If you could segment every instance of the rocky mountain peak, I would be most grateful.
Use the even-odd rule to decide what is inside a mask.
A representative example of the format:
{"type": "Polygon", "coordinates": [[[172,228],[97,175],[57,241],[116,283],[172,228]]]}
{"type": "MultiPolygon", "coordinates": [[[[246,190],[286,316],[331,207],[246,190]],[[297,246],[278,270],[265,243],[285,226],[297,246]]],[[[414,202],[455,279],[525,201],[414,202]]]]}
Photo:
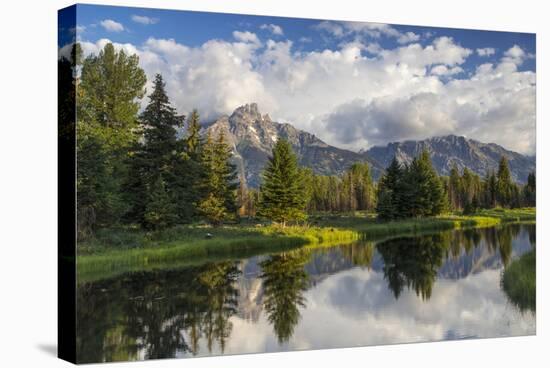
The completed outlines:
{"type": "MultiPolygon", "coordinates": [[[[369,160],[362,155],[328,145],[314,135],[296,128],[291,124],[272,121],[268,114],[262,115],[256,103],[250,103],[238,107],[229,117],[224,115],[206,129],[215,136],[222,130],[228,133],[226,137],[233,150],[234,160],[238,168],[240,177],[244,179],[249,186],[256,187],[260,184],[260,175],[278,139],[283,138],[289,142],[298,156],[301,165],[312,168],[314,172],[325,175],[337,175],[343,173],[353,162],[369,160]]],[[[382,170],[377,168],[372,170],[377,177],[382,170]]]]}
{"type": "Polygon", "coordinates": [[[258,108],[257,103],[250,103],[241,106],[234,110],[234,111],[229,118],[230,121],[236,121],[244,123],[251,123],[262,120],[262,116],[258,108]]]}

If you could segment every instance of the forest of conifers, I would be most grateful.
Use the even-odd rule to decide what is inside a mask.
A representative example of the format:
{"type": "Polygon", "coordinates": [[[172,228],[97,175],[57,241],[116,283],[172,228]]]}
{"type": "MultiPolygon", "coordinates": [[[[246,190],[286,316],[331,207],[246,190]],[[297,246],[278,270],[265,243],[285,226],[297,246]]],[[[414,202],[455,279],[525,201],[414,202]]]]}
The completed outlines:
{"type": "Polygon", "coordinates": [[[381,219],[433,216],[446,212],[458,211],[469,214],[480,208],[535,206],[535,174],[531,174],[524,186],[513,182],[506,158],[502,156],[497,173],[490,171],[483,178],[467,169],[452,168],[449,176],[441,176],[433,169],[427,150],[422,153],[409,164],[400,164],[395,158],[377,184],[373,181],[368,163],[357,162],[340,176],[319,176],[308,168],[300,167],[290,144],[283,139],[279,139],[265,168],[260,189],[249,189],[238,176],[232,161],[232,152],[223,134],[215,137],[201,131],[199,112],[195,110],[187,116],[180,116],[171,104],[161,75],[156,75],[151,92],[144,90],[147,80],[136,55],[128,55],[108,44],[97,54],[84,58],[77,43],[72,51],[72,60],[61,58],[59,62],[60,75],[70,76],[76,87],[77,179],[78,239],[86,238],[99,228],[128,224],[137,224],[146,230],[158,230],[178,224],[205,221],[215,225],[255,217],[283,224],[306,220],[308,214],[320,212],[346,212],[358,210],[376,212],[381,219]],[[147,106],[140,111],[141,101],[148,96],[147,106]]]}

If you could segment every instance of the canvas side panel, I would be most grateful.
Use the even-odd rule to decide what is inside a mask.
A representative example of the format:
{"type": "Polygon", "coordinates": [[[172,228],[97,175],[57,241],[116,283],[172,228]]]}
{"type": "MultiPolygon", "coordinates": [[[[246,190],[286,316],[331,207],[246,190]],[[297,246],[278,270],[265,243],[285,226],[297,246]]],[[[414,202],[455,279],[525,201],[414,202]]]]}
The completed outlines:
{"type": "Polygon", "coordinates": [[[76,89],[73,72],[74,68],[74,61],[71,52],[76,39],[76,4],[58,11],[58,357],[73,363],[76,362],[76,230],[76,156],[75,103],[76,89]]]}

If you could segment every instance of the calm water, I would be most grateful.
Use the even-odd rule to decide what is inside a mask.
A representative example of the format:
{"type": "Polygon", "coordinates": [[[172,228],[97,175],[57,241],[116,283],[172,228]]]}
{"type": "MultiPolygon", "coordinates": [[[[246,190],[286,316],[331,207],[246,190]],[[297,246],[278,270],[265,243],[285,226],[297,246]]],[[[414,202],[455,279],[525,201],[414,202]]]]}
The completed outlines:
{"type": "Polygon", "coordinates": [[[369,242],[313,251],[302,250],[168,271],[133,273],[113,279],[78,286],[78,326],[77,349],[80,362],[132,360],[344,347],[458,339],[526,335],[535,333],[535,313],[519,311],[507,298],[499,285],[503,266],[535,247],[535,225],[509,225],[498,228],[444,232],[436,235],[400,238],[376,243],[369,242]]]}

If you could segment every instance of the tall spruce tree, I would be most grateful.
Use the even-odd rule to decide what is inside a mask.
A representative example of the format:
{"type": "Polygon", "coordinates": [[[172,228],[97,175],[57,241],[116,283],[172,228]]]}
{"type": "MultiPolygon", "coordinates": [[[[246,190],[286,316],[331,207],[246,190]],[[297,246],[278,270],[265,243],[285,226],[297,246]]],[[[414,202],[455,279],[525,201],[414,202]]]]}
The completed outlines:
{"type": "Polygon", "coordinates": [[[297,159],[290,144],[287,140],[280,138],[276,143],[262,176],[263,181],[260,190],[260,215],[279,223],[284,227],[287,222],[302,220],[306,218],[305,210],[306,202],[306,190],[301,172],[298,166],[297,159]]]}
{"type": "Polygon", "coordinates": [[[386,171],[385,175],[380,179],[378,184],[376,212],[381,219],[393,219],[401,217],[400,209],[402,205],[402,191],[403,183],[402,183],[404,171],[397,159],[394,157],[386,171]]]}
{"type": "Polygon", "coordinates": [[[405,175],[404,204],[407,207],[402,210],[410,217],[434,216],[441,213],[444,207],[445,200],[442,185],[436,172],[432,165],[428,150],[424,149],[419,156],[415,158],[407,170],[405,175]]]}
{"type": "Polygon", "coordinates": [[[513,191],[513,184],[511,180],[511,176],[508,164],[506,157],[502,156],[500,160],[497,175],[497,197],[498,201],[501,206],[510,206],[512,201],[513,191]]]}
{"type": "MultiPolygon", "coordinates": [[[[154,83],[153,91],[149,97],[150,101],[140,117],[140,123],[143,133],[143,139],[137,142],[131,156],[130,162],[131,168],[127,186],[130,203],[134,204],[130,212],[130,218],[140,223],[146,228],[153,228],[158,229],[164,225],[171,225],[174,221],[159,221],[153,222],[149,221],[150,216],[146,216],[147,210],[150,206],[150,201],[158,199],[151,197],[151,193],[155,192],[160,195],[162,185],[163,196],[167,196],[170,202],[176,203],[182,191],[186,190],[177,179],[175,167],[181,164],[184,159],[178,152],[179,148],[176,128],[183,126],[184,117],[177,114],[175,109],[171,106],[165,90],[165,85],[161,75],[157,73],[154,83]]],[[[166,218],[178,218],[177,206],[169,206],[173,213],[166,214],[166,218]]]]}
{"type": "Polygon", "coordinates": [[[226,139],[226,133],[222,129],[215,143],[214,154],[216,174],[220,179],[219,187],[217,189],[217,193],[223,200],[224,206],[228,214],[228,218],[234,218],[237,213],[237,204],[236,197],[238,185],[239,185],[236,165],[231,162],[232,154],[232,150],[226,139]]]}
{"type": "Polygon", "coordinates": [[[238,184],[236,168],[231,162],[232,151],[225,139],[225,134],[222,130],[215,141],[209,131],[201,152],[202,181],[199,187],[200,200],[198,206],[199,212],[208,220],[213,224],[217,225],[226,220],[234,219],[237,213],[236,195],[238,184]]]}
{"type": "Polygon", "coordinates": [[[203,180],[204,173],[201,162],[201,152],[204,141],[200,133],[201,128],[200,123],[200,117],[198,112],[195,108],[190,115],[187,120],[185,135],[183,139],[178,141],[178,162],[174,169],[179,188],[177,202],[177,211],[181,222],[188,222],[198,215],[197,210],[198,203],[201,199],[200,194],[200,187],[203,180]]]}

